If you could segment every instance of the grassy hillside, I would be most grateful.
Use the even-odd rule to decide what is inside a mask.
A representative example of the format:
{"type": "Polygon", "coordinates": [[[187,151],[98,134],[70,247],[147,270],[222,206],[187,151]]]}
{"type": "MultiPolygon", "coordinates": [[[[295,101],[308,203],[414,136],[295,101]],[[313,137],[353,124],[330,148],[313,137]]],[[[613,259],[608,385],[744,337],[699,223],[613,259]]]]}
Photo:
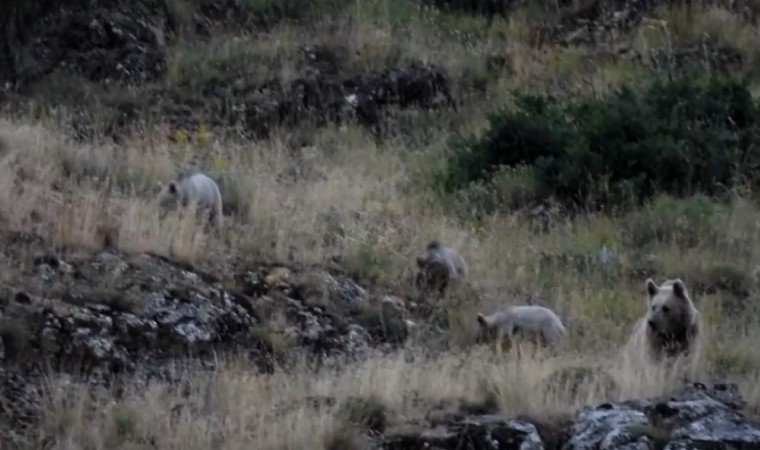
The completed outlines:
{"type": "MultiPolygon", "coordinates": [[[[706,2],[626,9],[615,1],[513,2],[502,15],[498,2],[482,2],[482,10],[470,10],[464,2],[419,2],[395,0],[240,2],[232,19],[187,0],[166,2],[173,26],[161,37],[163,61],[153,77],[94,76],[98,52],[34,76],[17,69],[0,96],[0,234],[34,233],[44,238],[44,247],[65,254],[89,253],[111,245],[127,253],[155,252],[222,274],[247,261],[289,261],[301,264],[339,264],[363,286],[414,301],[414,259],[433,238],[460,250],[470,267],[469,287],[440,302],[436,315],[424,318],[404,349],[352,365],[315,372],[293,352],[287,369],[265,377],[231,357],[215,374],[187,374],[188,389],[169,383],[128,381],[120,395],[76,383],[51,391],[40,427],[13,435],[20,448],[37,448],[54,440],[57,449],[367,448],[366,436],[346,423],[379,414],[390,424],[422,417],[461,401],[497,404],[500,411],[560,423],[583,404],[664,393],[681,382],[671,374],[632,366],[619,355],[635,321],[645,313],[645,279],[683,278],[707,324],[705,352],[692,378],[737,381],[753,414],[760,408],[760,297],[760,211],[753,178],[758,146],[756,93],[760,83],[760,27],[748,6],[706,2]],[[472,345],[478,312],[490,312],[507,302],[552,306],[567,323],[572,336],[562,354],[517,362],[472,345]],[[156,203],[157,185],[192,167],[218,178],[225,201],[226,226],[220,237],[208,233],[189,214],[161,213],[156,203]],[[380,102],[385,83],[395,77],[421,81],[380,102]],[[558,107],[520,115],[523,95],[531,95],[558,107]],[[575,370],[582,374],[581,389],[572,390],[558,380],[575,370]],[[352,91],[368,101],[354,110],[344,96],[352,91]],[[565,162],[547,166],[535,159],[539,151],[565,162]],[[664,84],[662,97],[646,97],[657,79],[664,84]],[[446,85],[455,107],[438,91],[421,86],[446,85]],[[685,79],[695,85],[678,90],[666,81],[685,79]],[[725,87],[711,94],[699,89],[711,81],[725,87]],[[614,100],[624,86],[637,100],[614,100]],[[357,397],[366,400],[359,413],[347,406],[357,397]],[[335,401],[316,412],[315,402],[326,396],[335,401]],[[615,169],[627,164],[642,166],[623,173],[615,169]]],[[[5,252],[0,278],[4,287],[14,287],[21,260],[5,252]]]]}

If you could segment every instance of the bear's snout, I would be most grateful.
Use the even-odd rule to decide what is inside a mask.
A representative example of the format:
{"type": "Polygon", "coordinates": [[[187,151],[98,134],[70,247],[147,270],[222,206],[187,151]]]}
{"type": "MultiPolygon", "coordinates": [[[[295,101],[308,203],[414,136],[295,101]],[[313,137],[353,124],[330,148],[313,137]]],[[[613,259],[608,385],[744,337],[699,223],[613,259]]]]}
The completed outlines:
{"type": "Polygon", "coordinates": [[[654,331],[656,331],[657,326],[655,321],[650,319],[647,323],[649,328],[654,331]]]}

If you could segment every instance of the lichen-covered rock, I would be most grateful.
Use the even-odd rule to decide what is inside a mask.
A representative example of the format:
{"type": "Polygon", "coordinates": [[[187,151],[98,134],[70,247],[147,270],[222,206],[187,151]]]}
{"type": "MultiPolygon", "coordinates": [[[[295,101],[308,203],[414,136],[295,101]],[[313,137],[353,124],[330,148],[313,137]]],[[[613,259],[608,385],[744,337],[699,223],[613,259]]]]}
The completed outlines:
{"type": "MultiPolygon", "coordinates": [[[[293,270],[285,267],[259,267],[232,278],[243,284],[242,294],[225,288],[217,277],[163,257],[145,254],[130,258],[115,253],[103,252],[92,257],[66,260],[55,257],[39,257],[12,289],[18,293],[7,308],[15,321],[24,325],[8,357],[16,361],[33,362],[39,358],[29,358],[30,353],[57,364],[76,364],[78,369],[105,374],[126,370],[133,371],[140,366],[190,356],[204,357],[220,347],[248,350],[255,348],[252,329],[263,323],[259,299],[268,294],[277,295],[275,303],[288,322],[287,332],[296,344],[309,350],[320,359],[345,360],[367,353],[371,343],[370,336],[361,326],[327,313],[324,308],[299,296],[301,292],[293,288],[293,270]]],[[[328,275],[325,291],[339,303],[358,306],[367,296],[366,291],[349,280],[328,275]]]]}
{"type": "Polygon", "coordinates": [[[645,413],[628,405],[617,406],[610,404],[605,404],[593,409],[586,409],[579,415],[577,423],[574,425],[571,440],[562,448],[567,450],[576,449],[598,448],[600,450],[625,449],[635,450],[636,449],[645,450],[649,449],[652,442],[649,436],[641,433],[648,425],[649,421],[645,413]]]}
{"type": "Polygon", "coordinates": [[[347,48],[341,45],[304,47],[296,62],[298,76],[285,81],[278,76],[265,76],[244,66],[223,71],[209,77],[173,77],[173,82],[161,84],[154,82],[166,72],[168,51],[180,28],[193,24],[198,32],[208,33],[214,22],[248,22],[251,10],[232,0],[222,2],[205,0],[182,6],[183,12],[160,0],[97,0],[66,5],[41,2],[0,5],[0,79],[0,101],[7,95],[20,107],[30,95],[50,106],[66,106],[72,110],[72,126],[77,135],[88,136],[94,131],[91,122],[91,87],[83,85],[80,79],[102,86],[131,85],[137,94],[97,98],[105,130],[115,138],[144,115],[161,114],[173,127],[191,129],[202,123],[215,128],[235,127],[249,136],[263,137],[279,126],[293,126],[303,121],[340,122],[355,116],[362,124],[378,130],[382,120],[382,110],[389,106],[431,108],[454,105],[449,76],[443,67],[416,62],[375,71],[357,70],[346,63],[347,48]]]}
{"type": "Polygon", "coordinates": [[[638,400],[615,404],[608,403],[581,411],[571,431],[571,439],[563,446],[563,450],[588,449],[650,449],[655,441],[664,449],[709,448],[760,448],[760,426],[749,421],[739,410],[744,403],[735,385],[717,384],[710,387],[695,382],[666,400],[638,400]]]}
{"type": "Polygon", "coordinates": [[[738,412],[744,403],[735,385],[717,384],[709,388],[699,382],[688,386],[666,399],[643,399],[584,408],[566,425],[558,423],[550,425],[528,418],[514,419],[504,415],[476,413],[460,408],[460,412],[444,414],[428,421],[399,424],[377,439],[377,449],[400,450],[425,448],[444,450],[450,449],[497,450],[559,448],[565,450],[648,449],[657,448],[672,450],[697,449],[760,448],[760,428],[738,412]]]}

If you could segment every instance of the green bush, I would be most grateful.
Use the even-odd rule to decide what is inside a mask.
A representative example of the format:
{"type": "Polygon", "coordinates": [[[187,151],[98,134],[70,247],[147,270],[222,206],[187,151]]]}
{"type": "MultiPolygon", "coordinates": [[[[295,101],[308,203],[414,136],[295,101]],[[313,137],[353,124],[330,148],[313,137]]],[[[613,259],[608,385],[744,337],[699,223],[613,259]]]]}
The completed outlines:
{"type": "Polygon", "coordinates": [[[440,10],[452,13],[465,13],[489,17],[496,16],[506,16],[510,12],[522,7],[537,12],[556,12],[560,9],[573,4],[568,0],[530,0],[530,1],[518,0],[422,0],[422,4],[433,6],[440,10]]]}
{"type": "Polygon", "coordinates": [[[656,197],[640,210],[627,214],[624,223],[623,238],[626,245],[631,248],[638,249],[651,245],[672,242],[683,248],[690,248],[695,247],[701,242],[714,242],[720,235],[720,218],[726,210],[704,195],[698,194],[694,196],[680,199],[667,195],[661,195],[656,197]]]}
{"type": "Polygon", "coordinates": [[[314,16],[318,17],[324,14],[336,13],[345,7],[345,3],[338,0],[239,0],[244,12],[268,23],[275,23],[281,20],[294,20],[303,19],[314,16]]]}
{"type": "Polygon", "coordinates": [[[472,14],[476,14],[488,16],[493,16],[497,15],[502,16],[506,14],[509,10],[512,2],[504,0],[423,0],[422,3],[428,5],[433,6],[443,11],[452,12],[463,12],[472,14]]]}
{"type": "Polygon", "coordinates": [[[692,78],[667,81],[656,79],[639,91],[627,85],[606,97],[561,100],[551,96],[516,95],[516,108],[499,112],[488,117],[490,126],[483,136],[462,138],[452,143],[454,153],[436,180],[447,193],[464,190],[477,183],[489,182],[502,167],[526,166],[532,169],[536,199],[553,197],[569,206],[599,209],[616,205],[624,210],[658,193],[684,196],[698,193],[713,195],[724,192],[726,188],[745,183],[758,184],[757,169],[760,164],[760,133],[758,107],[744,83],[732,78],[713,78],[703,80],[692,78]]]}

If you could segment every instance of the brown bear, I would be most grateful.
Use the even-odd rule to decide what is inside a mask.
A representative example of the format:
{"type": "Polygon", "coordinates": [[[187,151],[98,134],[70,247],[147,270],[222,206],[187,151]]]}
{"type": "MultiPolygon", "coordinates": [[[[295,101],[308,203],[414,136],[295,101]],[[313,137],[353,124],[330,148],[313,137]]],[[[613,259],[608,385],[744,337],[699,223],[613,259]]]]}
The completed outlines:
{"type": "Polygon", "coordinates": [[[421,292],[426,293],[433,291],[437,291],[442,297],[452,280],[464,278],[468,275],[468,267],[466,263],[456,250],[442,245],[439,241],[433,240],[427,245],[425,256],[417,257],[418,272],[416,278],[416,286],[421,292]]]}
{"type": "Polygon", "coordinates": [[[647,301],[647,314],[637,322],[628,343],[628,349],[648,358],[652,362],[658,363],[664,360],[681,356],[694,356],[698,351],[700,332],[702,327],[700,313],[695,307],[682,280],[678,279],[668,280],[659,286],[651,279],[646,279],[647,301]]]}
{"type": "Polygon", "coordinates": [[[222,199],[220,191],[216,182],[206,175],[202,173],[191,173],[180,175],[162,188],[159,194],[158,199],[160,205],[165,206],[175,203],[179,203],[183,206],[187,206],[191,203],[195,203],[199,207],[205,209],[208,213],[209,222],[216,226],[217,229],[221,229],[223,221],[222,206],[222,199]]]}

